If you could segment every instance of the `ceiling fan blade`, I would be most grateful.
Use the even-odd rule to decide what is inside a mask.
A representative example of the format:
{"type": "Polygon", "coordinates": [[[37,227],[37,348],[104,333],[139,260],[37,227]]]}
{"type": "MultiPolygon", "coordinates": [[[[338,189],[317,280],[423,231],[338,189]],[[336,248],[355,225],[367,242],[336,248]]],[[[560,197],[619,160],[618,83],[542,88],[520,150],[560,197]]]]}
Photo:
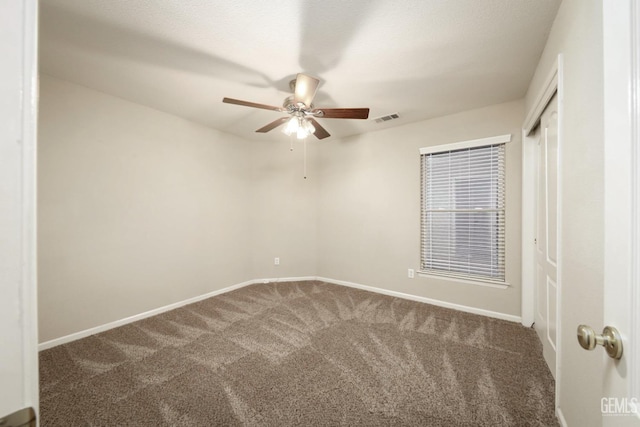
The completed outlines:
{"type": "Polygon", "coordinates": [[[310,107],[313,99],[316,93],[320,80],[316,78],[300,73],[299,73],[296,78],[294,97],[294,102],[297,103],[301,102],[308,108],[310,107]]]}
{"type": "Polygon", "coordinates": [[[315,128],[316,129],[314,133],[312,134],[314,135],[319,139],[323,139],[330,136],[330,135],[326,130],[326,129],[321,126],[316,120],[308,116],[307,120],[309,120],[315,128]]]}
{"type": "Polygon", "coordinates": [[[256,103],[224,97],[223,99],[223,103],[227,103],[255,108],[263,109],[281,112],[285,111],[283,108],[279,107],[262,104],[256,103]]]}
{"type": "Polygon", "coordinates": [[[318,109],[315,111],[320,111],[324,114],[317,116],[323,118],[329,118],[352,119],[367,119],[369,114],[369,108],[331,108],[327,109],[318,109]]]}
{"type": "Polygon", "coordinates": [[[287,117],[282,117],[268,124],[257,130],[255,131],[261,133],[265,133],[270,131],[275,128],[285,123],[286,122],[291,118],[287,117]]]}

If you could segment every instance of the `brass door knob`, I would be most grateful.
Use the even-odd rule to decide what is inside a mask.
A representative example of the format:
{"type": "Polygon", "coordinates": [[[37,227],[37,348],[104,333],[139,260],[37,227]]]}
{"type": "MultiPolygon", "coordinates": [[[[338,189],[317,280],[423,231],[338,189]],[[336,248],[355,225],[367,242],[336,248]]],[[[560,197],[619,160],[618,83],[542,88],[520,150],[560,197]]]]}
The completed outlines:
{"type": "Polygon", "coordinates": [[[607,353],[611,358],[618,359],[622,358],[623,350],[622,339],[620,334],[616,328],[608,326],[604,327],[602,335],[596,334],[593,328],[587,325],[579,325],[577,329],[577,335],[578,341],[583,348],[589,350],[593,350],[598,345],[602,345],[605,349],[607,353]]]}

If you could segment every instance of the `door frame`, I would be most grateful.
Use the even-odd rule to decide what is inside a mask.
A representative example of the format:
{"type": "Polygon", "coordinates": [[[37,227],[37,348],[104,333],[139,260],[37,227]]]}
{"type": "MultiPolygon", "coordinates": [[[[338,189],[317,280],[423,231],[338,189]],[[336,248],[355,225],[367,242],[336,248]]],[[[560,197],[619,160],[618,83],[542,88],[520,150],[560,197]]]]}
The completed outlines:
{"type": "MultiPolygon", "coordinates": [[[[536,257],[534,240],[535,236],[535,222],[536,149],[537,137],[532,136],[532,132],[539,123],[542,113],[553,96],[557,93],[558,111],[558,169],[562,171],[563,157],[563,124],[564,116],[563,111],[564,99],[563,76],[563,55],[559,54],[552,65],[541,91],[536,96],[535,101],[526,115],[522,131],[522,260],[521,291],[521,310],[522,324],[527,327],[532,327],[535,317],[535,273],[536,257]]],[[[558,252],[557,273],[557,282],[556,331],[556,345],[555,400],[556,412],[559,405],[559,385],[561,381],[561,364],[560,366],[562,343],[562,308],[562,256],[562,223],[558,219],[557,226],[558,252]]],[[[557,217],[562,219],[562,174],[558,172],[557,181],[557,217]]]]}
{"type": "Polygon", "coordinates": [[[632,300],[636,306],[631,309],[632,330],[634,346],[632,365],[635,372],[632,372],[631,396],[640,400],[640,28],[640,6],[634,1],[631,5],[631,19],[630,28],[632,33],[631,43],[632,54],[631,75],[632,95],[633,101],[631,105],[632,149],[634,150],[632,159],[633,182],[632,180],[633,194],[632,217],[634,219],[632,240],[633,244],[632,249],[631,280],[632,300]]]}
{"type": "Polygon", "coordinates": [[[1,194],[0,227],[16,231],[16,238],[0,239],[0,271],[7,274],[0,278],[0,285],[7,295],[12,295],[5,302],[7,318],[0,315],[0,331],[5,336],[18,336],[22,338],[8,344],[17,348],[22,357],[18,359],[3,359],[0,354],[0,362],[6,363],[19,374],[7,380],[3,385],[10,394],[0,402],[0,418],[24,407],[32,407],[38,414],[39,396],[37,315],[36,210],[38,76],[37,71],[38,35],[38,0],[4,0],[0,7],[6,19],[12,20],[15,25],[4,29],[2,49],[8,58],[2,74],[10,78],[0,79],[0,91],[7,101],[2,110],[8,113],[0,116],[0,144],[4,155],[0,157],[0,170],[6,171],[3,184],[6,191],[1,194]]]}
{"type": "MultiPolygon", "coordinates": [[[[622,0],[603,4],[604,106],[604,220],[605,233],[604,250],[604,323],[620,329],[623,342],[623,358],[617,362],[603,356],[604,390],[605,396],[640,400],[640,74],[640,6],[634,0],[622,0]]],[[[636,414],[640,419],[640,410],[636,414]]]]}

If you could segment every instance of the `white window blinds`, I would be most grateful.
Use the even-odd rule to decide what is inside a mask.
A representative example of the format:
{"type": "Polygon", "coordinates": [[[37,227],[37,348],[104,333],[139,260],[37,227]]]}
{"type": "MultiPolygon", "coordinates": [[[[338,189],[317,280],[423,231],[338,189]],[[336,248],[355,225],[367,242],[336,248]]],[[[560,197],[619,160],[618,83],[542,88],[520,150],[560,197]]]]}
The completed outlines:
{"type": "Polygon", "coordinates": [[[422,208],[421,229],[421,270],[425,272],[505,282],[505,144],[491,145],[422,154],[421,204],[422,208]]]}

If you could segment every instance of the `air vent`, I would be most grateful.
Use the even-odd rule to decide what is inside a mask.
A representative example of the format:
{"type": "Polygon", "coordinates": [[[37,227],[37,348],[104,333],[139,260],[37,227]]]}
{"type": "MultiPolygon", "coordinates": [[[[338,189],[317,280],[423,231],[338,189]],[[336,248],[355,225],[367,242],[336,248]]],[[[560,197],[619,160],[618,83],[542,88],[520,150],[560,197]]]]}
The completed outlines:
{"type": "Polygon", "coordinates": [[[376,123],[381,123],[400,118],[398,113],[394,113],[392,114],[391,114],[379,117],[374,119],[376,123]]]}

